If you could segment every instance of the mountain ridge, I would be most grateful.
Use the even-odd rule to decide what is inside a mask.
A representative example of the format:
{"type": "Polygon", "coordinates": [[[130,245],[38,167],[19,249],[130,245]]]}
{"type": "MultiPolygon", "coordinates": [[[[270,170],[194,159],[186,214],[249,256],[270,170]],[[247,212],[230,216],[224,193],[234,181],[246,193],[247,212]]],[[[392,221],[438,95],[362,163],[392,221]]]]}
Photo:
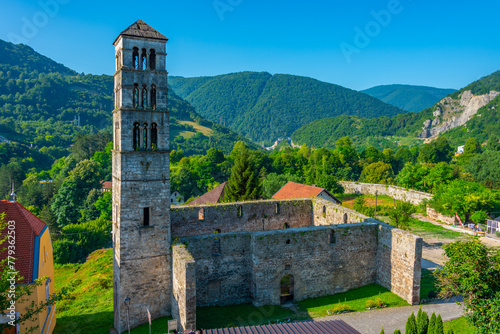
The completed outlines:
{"type": "Polygon", "coordinates": [[[309,123],[294,132],[292,139],[295,144],[306,144],[312,147],[333,147],[336,140],[344,136],[350,136],[355,144],[366,147],[372,145],[378,148],[390,147],[395,148],[402,145],[409,146],[421,143],[422,139],[430,137],[421,135],[424,130],[432,131],[433,126],[437,126],[468,111],[466,122],[457,122],[442,132],[433,135],[444,135],[454,146],[463,145],[469,136],[473,136],[481,142],[486,141],[491,134],[500,133],[500,96],[493,92],[500,92],[500,71],[497,71],[472,83],[443,99],[431,107],[416,113],[409,113],[401,114],[391,117],[382,117],[371,119],[362,118],[344,115],[345,116],[327,118],[309,123]],[[466,100],[471,101],[473,97],[480,100],[482,96],[487,94],[491,97],[482,104],[475,104],[474,110],[467,111],[470,104],[461,103],[462,97],[467,92],[471,93],[466,100]],[[450,106],[443,110],[442,106],[450,106]]]}
{"type": "Polygon", "coordinates": [[[215,122],[226,124],[233,130],[255,141],[270,144],[278,138],[290,136],[298,127],[311,121],[334,115],[349,114],[371,117],[404,113],[402,109],[392,106],[366,94],[337,85],[311,78],[286,74],[271,74],[267,72],[250,72],[246,71],[207,77],[196,77],[192,78],[176,77],[171,77],[169,82],[174,90],[194,106],[199,114],[215,122]]]}
{"type": "Polygon", "coordinates": [[[393,84],[389,85],[381,85],[360,91],[393,105],[410,112],[418,112],[423,110],[432,106],[443,98],[455,92],[456,89],[439,88],[427,86],[400,84],[393,84]]]}

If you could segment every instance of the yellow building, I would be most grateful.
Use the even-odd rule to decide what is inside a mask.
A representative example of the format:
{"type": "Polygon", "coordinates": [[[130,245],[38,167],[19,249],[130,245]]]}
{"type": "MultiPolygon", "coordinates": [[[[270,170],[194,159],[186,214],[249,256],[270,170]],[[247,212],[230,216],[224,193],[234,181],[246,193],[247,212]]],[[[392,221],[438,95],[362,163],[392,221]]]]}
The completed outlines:
{"type": "MultiPolygon", "coordinates": [[[[0,213],[5,213],[5,221],[8,222],[8,227],[1,233],[4,237],[9,229],[15,230],[15,267],[23,278],[23,280],[15,283],[18,285],[23,284],[33,284],[38,278],[47,277],[40,286],[36,287],[36,292],[29,296],[27,300],[22,303],[17,303],[14,310],[6,310],[0,314],[0,323],[5,323],[11,321],[13,317],[19,318],[26,310],[26,307],[33,302],[39,304],[47,301],[50,295],[54,294],[54,281],[53,252],[51,240],[47,225],[41,220],[30,212],[20,204],[14,201],[8,201],[2,200],[0,203],[0,213]]],[[[56,322],[56,305],[51,305],[42,312],[38,314],[36,318],[23,324],[9,328],[5,333],[9,334],[14,333],[20,334],[25,332],[26,328],[37,327],[34,333],[52,333],[56,322]]],[[[0,254],[0,260],[7,258],[7,251],[0,254]]],[[[1,246],[7,246],[5,243],[1,246]]]]}

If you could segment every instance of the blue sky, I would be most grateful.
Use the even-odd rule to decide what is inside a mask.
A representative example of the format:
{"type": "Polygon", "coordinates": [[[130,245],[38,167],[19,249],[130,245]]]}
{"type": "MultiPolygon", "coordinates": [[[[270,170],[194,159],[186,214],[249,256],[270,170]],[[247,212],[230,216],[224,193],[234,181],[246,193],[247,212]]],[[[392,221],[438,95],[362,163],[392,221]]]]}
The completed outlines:
{"type": "Polygon", "coordinates": [[[140,18],[168,37],[168,69],[171,75],[192,76],[213,75],[242,71],[263,71],[307,76],[359,90],[377,85],[394,83],[424,85],[446,88],[460,88],[481,77],[500,69],[500,27],[498,23],[500,8],[499,1],[395,0],[351,1],[241,0],[123,1],[67,0],[10,0],[3,4],[0,14],[0,39],[28,44],[37,51],[79,72],[98,74],[112,74],[114,54],[112,43],[118,34],[140,18]]]}

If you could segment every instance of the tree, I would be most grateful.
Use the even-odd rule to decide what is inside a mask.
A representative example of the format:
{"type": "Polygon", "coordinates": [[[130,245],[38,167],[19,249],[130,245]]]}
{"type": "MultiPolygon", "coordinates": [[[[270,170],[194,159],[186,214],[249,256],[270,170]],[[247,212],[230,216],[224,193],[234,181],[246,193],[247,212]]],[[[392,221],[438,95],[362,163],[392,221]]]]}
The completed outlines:
{"type": "Polygon", "coordinates": [[[471,138],[468,138],[464,146],[464,152],[458,158],[458,162],[463,165],[467,164],[470,159],[476,156],[481,153],[481,144],[473,137],[469,137],[471,138]]]}
{"type": "Polygon", "coordinates": [[[292,175],[288,174],[285,175],[281,174],[279,175],[275,173],[270,173],[263,179],[262,186],[263,194],[265,198],[270,198],[280,189],[288,182],[290,181],[298,183],[303,183],[303,179],[297,176],[292,175]]]}
{"type": "Polygon", "coordinates": [[[427,313],[419,308],[419,312],[417,318],[417,333],[420,334],[427,334],[428,330],[429,323],[429,319],[427,313]]]}
{"type": "Polygon", "coordinates": [[[417,334],[417,327],[415,317],[413,311],[412,313],[407,320],[405,328],[405,334],[417,334]]]}
{"type": "Polygon", "coordinates": [[[409,228],[409,222],[411,218],[412,214],[416,213],[416,208],[409,202],[404,201],[399,203],[395,208],[389,211],[389,215],[394,225],[398,228],[405,229],[405,230],[409,228]]]}
{"type": "Polygon", "coordinates": [[[401,334],[401,331],[398,329],[397,329],[392,333],[395,334],[401,334]]]}
{"type": "Polygon", "coordinates": [[[434,312],[433,312],[430,319],[428,329],[428,334],[435,334],[436,324],[436,316],[434,312]]]}
{"type": "Polygon", "coordinates": [[[383,328],[383,326],[380,333],[381,334],[385,334],[385,332],[383,328]]]}
{"type": "Polygon", "coordinates": [[[68,176],[64,181],[58,192],[54,197],[51,207],[53,212],[57,218],[57,223],[60,228],[71,223],[75,223],[79,220],[83,203],[82,199],[87,197],[89,193],[92,189],[101,189],[100,164],[93,160],[83,160],[77,164],[75,168],[70,172],[68,176]]]}
{"type": "Polygon", "coordinates": [[[500,249],[490,249],[477,238],[473,238],[466,242],[458,241],[444,246],[445,253],[448,259],[444,265],[437,273],[438,286],[440,290],[440,297],[448,297],[456,295],[463,295],[464,316],[470,324],[477,328],[479,333],[500,333],[500,279],[500,249]]]}
{"type": "Polygon", "coordinates": [[[436,319],[434,334],[444,334],[444,331],[442,318],[440,314],[439,313],[436,319]]]}
{"type": "Polygon", "coordinates": [[[260,197],[261,189],[258,179],[258,171],[256,171],[253,163],[250,158],[249,152],[246,147],[242,142],[238,142],[231,153],[234,158],[234,164],[231,170],[231,176],[229,180],[225,191],[224,200],[227,202],[233,202],[240,201],[255,200],[260,197]]]}
{"type": "Polygon", "coordinates": [[[487,219],[489,219],[488,215],[483,211],[475,211],[471,216],[471,220],[476,224],[485,224],[487,219]]]}
{"type": "Polygon", "coordinates": [[[476,181],[485,184],[486,187],[493,188],[500,188],[500,168],[497,167],[500,166],[500,150],[488,149],[483,153],[472,157],[466,165],[465,170],[471,174],[476,181]]]}
{"type": "Polygon", "coordinates": [[[452,215],[456,213],[472,213],[476,211],[481,211],[490,212],[499,211],[500,201],[500,192],[495,190],[488,189],[479,183],[464,181],[466,180],[455,180],[447,184],[442,184],[438,186],[434,196],[430,202],[432,207],[442,214],[452,215]]]}
{"type": "Polygon", "coordinates": [[[19,163],[15,162],[11,162],[10,164],[4,165],[0,167],[0,199],[8,199],[12,189],[12,185],[14,185],[15,189],[20,189],[22,183],[25,178],[25,173],[23,169],[19,163]]]}
{"type": "Polygon", "coordinates": [[[370,164],[364,168],[361,174],[360,181],[368,183],[386,184],[390,184],[394,183],[394,174],[391,165],[388,164],[381,161],[370,164]]]}
{"type": "Polygon", "coordinates": [[[434,188],[441,184],[445,184],[455,179],[454,168],[445,162],[441,162],[436,165],[430,169],[429,173],[424,177],[424,181],[426,186],[426,190],[432,192],[434,188]]]}
{"type": "MultiPolygon", "coordinates": [[[[19,304],[25,302],[29,296],[33,294],[36,288],[43,285],[48,277],[41,277],[29,284],[17,284],[14,295],[11,291],[11,281],[18,282],[24,280],[19,271],[14,271],[10,268],[12,261],[7,255],[4,260],[0,260],[0,310],[7,310],[11,309],[13,304],[19,304]]],[[[0,323],[0,333],[2,333],[13,325],[18,324],[24,324],[28,322],[36,320],[39,314],[47,309],[47,307],[64,298],[67,293],[66,289],[62,289],[57,295],[52,293],[46,301],[38,303],[33,302],[27,306],[19,316],[8,323],[0,323]]],[[[9,246],[12,239],[8,239],[8,234],[6,230],[8,225],[5,221],[5,213],[0,213],[0,253],[8,253],[8,249],[3,246],[4,242],[9,246]]],[[[28,328],[27,333],[31,333],[37,330],[39,326],[28,328]]]]}

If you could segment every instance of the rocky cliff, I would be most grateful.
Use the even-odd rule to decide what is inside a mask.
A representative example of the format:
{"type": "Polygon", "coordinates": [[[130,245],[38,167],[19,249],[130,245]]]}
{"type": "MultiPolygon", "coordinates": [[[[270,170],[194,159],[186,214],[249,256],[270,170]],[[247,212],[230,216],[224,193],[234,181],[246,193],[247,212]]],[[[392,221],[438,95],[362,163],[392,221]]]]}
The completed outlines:
{"type": "Polygon", "coordinates": [[[427,119],[423,124],[422,131],[419,136],[421,138],[433,138],[444,132],[457,127],[463,125],[473,117],[477,113],[479,109],[485,106],[498,96],[500,92],[495,91],[491,91],[487,94],[481,95],[475,95],[469,90],[463,92],[459,95],[458,99],[454,99],[450,96],[443,99],[434,107],[433,119],[427,119]]]}

